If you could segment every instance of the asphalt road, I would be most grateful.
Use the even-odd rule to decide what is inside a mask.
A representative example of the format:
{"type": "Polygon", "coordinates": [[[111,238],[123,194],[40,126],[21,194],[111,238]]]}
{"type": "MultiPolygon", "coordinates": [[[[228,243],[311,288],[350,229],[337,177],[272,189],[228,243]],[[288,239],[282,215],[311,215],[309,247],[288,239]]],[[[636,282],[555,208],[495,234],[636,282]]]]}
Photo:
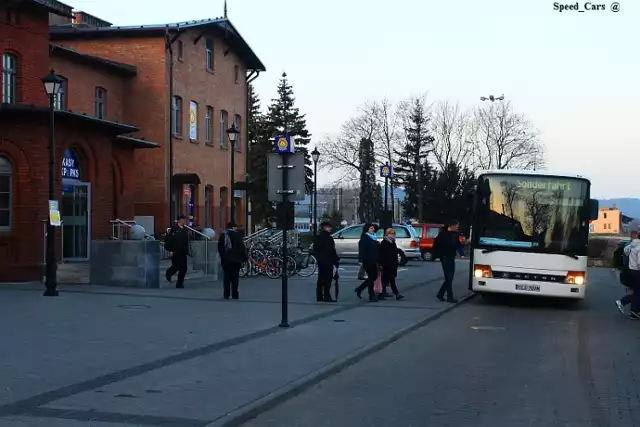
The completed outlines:
{"type": "Polygon", "coordinates": [[[539,299],[505,298],[486,299],[477,297],[434,322],[253,420],[244,427],[365,427],[457,427],[584,426],[623,427],[640,425],[640,371],[640,321],[631,321],[616,310],[613,301],[623,291],[610,270],[590,270],[588,299],[578,305],[539,299]]]}

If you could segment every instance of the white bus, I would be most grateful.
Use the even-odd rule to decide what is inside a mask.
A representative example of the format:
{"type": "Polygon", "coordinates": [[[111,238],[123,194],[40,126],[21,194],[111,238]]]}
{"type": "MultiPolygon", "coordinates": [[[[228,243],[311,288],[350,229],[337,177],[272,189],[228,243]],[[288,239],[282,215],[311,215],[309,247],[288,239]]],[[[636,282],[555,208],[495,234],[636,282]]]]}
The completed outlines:
{"type": "Polygon", "coordinates": [[[478,293],[506,293],[584,299],[587,285],[587,251],[589,231],[589,222],[598,217],[598,201],[590,199],[590,180],[576,175],[560,175],[543,172],[498,170],[482,172],[478,175],[476,193],[474,198],[470,266],[470,289],[478,293]]]}

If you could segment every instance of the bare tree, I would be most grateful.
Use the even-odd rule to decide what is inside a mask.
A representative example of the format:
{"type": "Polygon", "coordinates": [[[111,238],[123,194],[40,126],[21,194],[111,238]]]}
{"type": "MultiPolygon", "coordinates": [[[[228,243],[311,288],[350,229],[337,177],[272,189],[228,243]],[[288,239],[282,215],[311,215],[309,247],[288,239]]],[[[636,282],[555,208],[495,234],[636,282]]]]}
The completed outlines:
{"type": "Polygon", "coordinates": [[[472,161],[472,147],[469,141],[471,132],[469,124],[469,114],[463,111],[457,102],[454,104],[448,101],[440,101],[432,106],[431,121],[431,129],[435,140],[433,144],[432,156],[436,165],[442,170],[452,163],[461,168],[469,166],[472,161]]]}
{"type": "Polygon", "coordinates": [[[479,166],[484,169],[536,169],[544,167],[544,148],[539,139],[539,132],[524,115],[514,112],[511,102],[501,102],[484,105],[473,112],[473,119],[471,123],[471,136],[474,158],[478,158],[479,166]]]}

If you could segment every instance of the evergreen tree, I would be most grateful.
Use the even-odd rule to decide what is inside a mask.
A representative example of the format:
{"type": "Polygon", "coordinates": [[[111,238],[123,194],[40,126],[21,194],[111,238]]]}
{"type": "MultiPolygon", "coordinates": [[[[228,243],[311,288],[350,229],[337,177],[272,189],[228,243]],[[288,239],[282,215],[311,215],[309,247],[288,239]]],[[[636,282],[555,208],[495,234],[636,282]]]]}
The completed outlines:
{"type": "Polygon", "coordinates": [[[472,211],[471,210],[473,197],[475,189],[475,182],[473,174],[469,169],[463,169],[454,163],[450,163],[443,171],[438,171],[433,180],[431,185],[427,188],[426,195],[427,202],[425,206],[425,212],[430,222],[435,222],[442,223],[455,218],[461,222],[461,232],[466,233],[471,222],[472,211]]]}
{"type": "Polygon", "coordinates": [[[428,125],[429,119],[424,109],[422,100],[416,98],[412,103],[407,125],[406,131],[406,140],[401,149],[395,151],[397,158],[395,172],[397,183],[404,187],[407,197],[405,204],[405,209],[409,217],[417,217],[419,221],[424,221],[425,191],[431,177],[427,157],[435,139],[429,134],[428,125]]]}
{"type": "Polygon", "coordinates": [[[312,194],[313,190],[313,178],[312,161],[309,153],[308,146],[310,142],[311,136],[306,127],[306,122],[305,115],[300,113],[299,109],[295,105],[295,98],[292,86],[288,81],[286,73],[283,73],[278,85],[277,94],[277,98],[272,99],[267,111],[268,135],[272,138],[279,135],[288,135],[295,139],[295,149],[297,153],[303,153],[305,157],[305,188],[307,194],[312,194]]]}
{"type": "Polygon", "coordinates": [[[359,145],[360,169],[360,191],[359,216],[362,221],[367,222],[371,222],[376,219],[378,210],[380,205],[380,195],[377,191],[376,184],[375,161],[374,142],[370,139],[362,138],[359,145]]]}
{"type": "Polygon", "coordinates": [[[267,192],[267,154],[273,150],[273,142],[268,133],[268,128],[266,118],[262,112],[260,99],[253,86],[249,85],[249,98],[248,137],[250,146],[249,151],[249,180],[252,185],[250,193],[252,208],[252,217],[255,223],[263,223],[276,216],[276,212],[272,203],[268,201],[267,192]]]}

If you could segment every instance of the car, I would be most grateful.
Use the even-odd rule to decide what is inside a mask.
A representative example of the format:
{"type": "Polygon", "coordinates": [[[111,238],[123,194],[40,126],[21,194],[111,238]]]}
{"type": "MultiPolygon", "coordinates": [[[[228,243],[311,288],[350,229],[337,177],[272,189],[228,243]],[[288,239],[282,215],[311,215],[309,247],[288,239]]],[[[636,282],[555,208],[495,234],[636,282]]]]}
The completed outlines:
{"type": "MultiPolygon", "coordinates": [[[[405,265],[409,259],[420,259],[421,255],[419,245],[420,240],[418,236],[410,225],[397,224],[393,224],[396,234],[396,242],[398,249],[398,257],[399,265],[405,265]]],[[[340,258],[351,259],[357,259],[358,255],[359,245],[358,244],[363,232],[363,228],[365,224],[355,224],[344,228],[332,234],[336,244],[336,250],[340,258]]],[[[379,229],[377,233],[377,237],[380,242],[383,238],[384,230],[379,229]]]]}
{"type": "MultiPolygon", "coordinates": [[[[420,245],[419,243],[421,257],[425,261],[435,261],[437,258],[433,250],[434,241],[444,224],[424,223],[413,223],[411,226],[420,239],[420,245]]],[[[460,235],[459,239],[461,244],[464,244],[465,240],[464,236],[460,235]]]]}

